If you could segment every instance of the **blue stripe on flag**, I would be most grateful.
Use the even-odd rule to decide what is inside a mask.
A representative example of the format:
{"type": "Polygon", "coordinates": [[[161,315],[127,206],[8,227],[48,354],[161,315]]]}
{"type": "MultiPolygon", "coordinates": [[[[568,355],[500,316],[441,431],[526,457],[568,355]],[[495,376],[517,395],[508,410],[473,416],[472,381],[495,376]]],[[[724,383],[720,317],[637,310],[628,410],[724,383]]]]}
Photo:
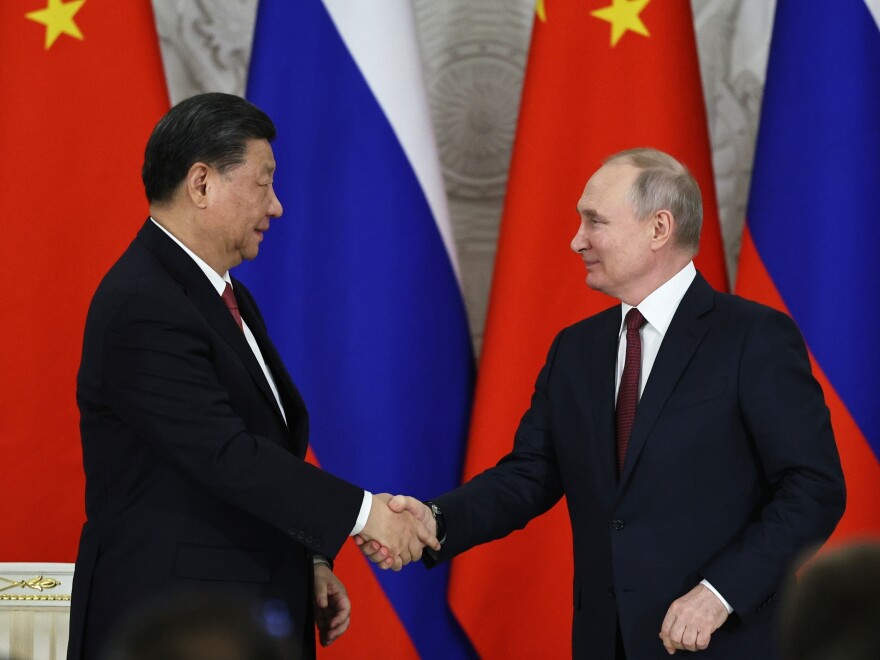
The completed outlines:
{"type": "Polygon", "coordinates": [[[880,458],[880,407],[875,403],[880,390],[880,354],[876,339],[880,318],[877,288],[880,284],[880,222],[876,213],[880,176],[880,31],[863,0],[778,0],[748,213],[749,228],[767,269],[804,334],[809,347],[877,454],[880,458]]]}
{"type": "MultiPolygon", "coordinates": [[[[310,409],[312,444],[323,468],[375,492],[392,491],[427,498],[453,488],[459,481],[472,392],[473,361],[465,312],[456,277],[426,198],[394,133],[324,8],[317,0],[290,2],[262,0],[257,21],[247,97],[268,113],[277,125],[275,188],[285,210],[282,219],[273,222],[257,260],[236,272],[254,292],[274,339],[310,409]]],[[[447,566],[429,571],[415,565],[398,574],[377,571],[381,583],[422,657],[470,657],[474,652],[446,604],[447,566]]],[[[401,96],[424,91],[400,89],[401,96]]]]}

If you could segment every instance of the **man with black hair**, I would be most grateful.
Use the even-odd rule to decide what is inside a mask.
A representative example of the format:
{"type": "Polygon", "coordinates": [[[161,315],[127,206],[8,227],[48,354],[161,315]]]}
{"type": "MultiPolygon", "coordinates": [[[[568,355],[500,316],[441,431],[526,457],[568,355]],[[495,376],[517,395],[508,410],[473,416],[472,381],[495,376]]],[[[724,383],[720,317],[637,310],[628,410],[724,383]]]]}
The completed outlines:
{"type": "Polygon", "coordinates": [[[268,335],[257,305],[245,287],[228,273],[243,260],[255,258],[269,225],[283,210],[274,190],[273,123],[261,110],[237,96],[213,93],[195,96],[175,106],[157,124],[147,144],[142,175],[151,213],[138,235],[98,286],[88,313],[77,389],[86,484],[86,522],[82,532],[73,587],[69,658],[97,658],[118,618],[140,600],[203,584],[222,585],[255,596],[272,596],[287,606],[304,657],[313,657],[315,620],[322,644],[332,643],[348,626],[350,606],[344,587],[330,570],[330,560],[352,533],[382,541],[394,550],[396,568],[420,556],[424,543],[437,544],[424,525],[408,513],[400,515],[374,500],[388,501],[304,462],[309,435],[307,409],[268,335]]]}

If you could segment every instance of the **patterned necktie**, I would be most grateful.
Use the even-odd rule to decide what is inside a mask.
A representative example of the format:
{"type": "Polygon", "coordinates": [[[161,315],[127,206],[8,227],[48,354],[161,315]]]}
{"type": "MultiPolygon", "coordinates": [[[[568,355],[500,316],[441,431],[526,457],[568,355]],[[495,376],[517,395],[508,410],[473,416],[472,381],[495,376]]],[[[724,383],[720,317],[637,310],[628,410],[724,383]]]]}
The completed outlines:
{"type": "Polygon", "coordinates": [[[224,302],[228,308],[240,330],[243,330],[243,326],[237,302],[232,289],[231,285],[227,282],[224,290],[221,296],[224,302]]]}
{"type": "Polygon", "coordinates": [[[621,474],[639,399],[639,388],[641,361],[641,340],[639,331],[646,321],[638,309],[634,308],[627,313],[625,321],[627,342],[624,368],[619,386],[616,410],[616,426],[617,452],[619,473],[621,474]]]}

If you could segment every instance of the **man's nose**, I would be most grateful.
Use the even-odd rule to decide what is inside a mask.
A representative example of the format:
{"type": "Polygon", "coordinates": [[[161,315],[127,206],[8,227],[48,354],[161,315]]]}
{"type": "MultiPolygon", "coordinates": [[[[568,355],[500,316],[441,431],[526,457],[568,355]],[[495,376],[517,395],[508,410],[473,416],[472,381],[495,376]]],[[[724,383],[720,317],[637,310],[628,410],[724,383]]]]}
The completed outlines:
{"type": "Polygon", "coordinates": [[[572,239],[570,245],[572,252],[578,253],[582,250],[588,248],[588,241],[583,227],[580,227],[572,239]]]}
{"type": "Polygon", "coordinates": [[[269,207],[268,213],[270,217],[275,218],[280,217],[283,212],[283,208],[277,196],[273,189],[272,196],[272,200],[269,207]]]}

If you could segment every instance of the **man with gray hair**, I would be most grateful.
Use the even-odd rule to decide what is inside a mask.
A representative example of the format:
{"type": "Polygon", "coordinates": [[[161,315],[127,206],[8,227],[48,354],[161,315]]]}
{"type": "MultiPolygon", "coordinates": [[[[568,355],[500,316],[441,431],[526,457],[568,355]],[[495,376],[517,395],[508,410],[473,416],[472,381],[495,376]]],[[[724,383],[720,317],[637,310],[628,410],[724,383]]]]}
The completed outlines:
{"type": "MultiPolygon", "coordinates": [[[[620,304],[562,330],[554,340],[510,452],[494,466],[455,490],[425,504],[399,495],[388,506],[416,514],[441,541],[442,549],[425,561],[445,561],[476,545],[506,536],[566,497],[574,541],[573,655],[577,658],[657,659],[680,650],[699,651],[702,658],[776,658],[777,593],[793,559],[809,546],[825,540],[844,511],[846,488],[822,390],[813,376],[804,342],[792,319],[776,310],[713,290],[692,264],[701,238],[702,206],[699,188],[687,169],[668,154],[645,148],[616,153],[590,178],[577,205],[580,225],[570,247],[585,262],[587,286],[619,299],[620,304]]],[[[391,564],[379,543],[361,541],[364,552],[384,566],[391,564]]],[[[554,548],[545,557],[524,557],[528,561],[554,561],[554,548]]]]}

